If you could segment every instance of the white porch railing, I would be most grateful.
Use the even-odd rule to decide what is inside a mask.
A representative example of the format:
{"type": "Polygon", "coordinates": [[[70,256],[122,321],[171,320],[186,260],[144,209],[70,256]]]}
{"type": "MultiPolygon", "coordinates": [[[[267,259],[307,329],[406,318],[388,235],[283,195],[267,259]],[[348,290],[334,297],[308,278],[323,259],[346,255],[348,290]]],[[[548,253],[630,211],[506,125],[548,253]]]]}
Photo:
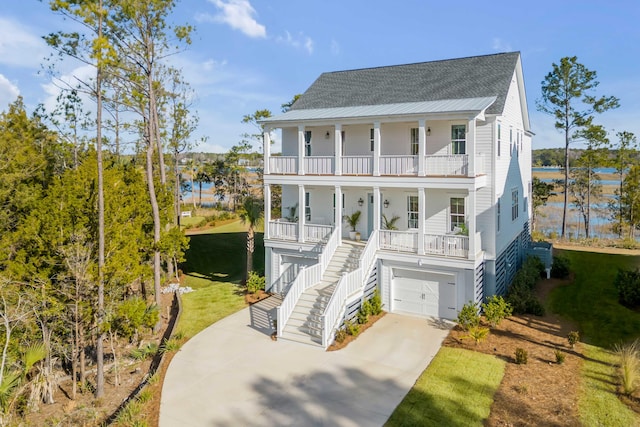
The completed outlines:
{"type": "Polygon", "coordinates": [[[282,336],[282,332],[292,313],[294,308],[303,292],[320,281],[338,245],[338,234],[335,229],[326,244],[319,258],[319,262],[310,267],[301,269],[281,304],[277,309],[277,332],[278,336],[282,336]]]}
{"type": "Polygon", "coordinates": [[[451,234],[425,234],[425,245],[424,249],[426,254],[432,254],[466,258],[468,257],[469,247],[469,240],[468,236],[451,234]]]}
{"type": "Polygon", "coordinates": [[[283,240],[287,240],[298,241],[298,223],[291,222],[277,221],[269,221],[268,228],[269,226],[269,234],[270,238],[283,240]]]}
{"type": "Polygon", "coordinates": [[[333,338],[336,330],[339,326],[337,323],[341,320],[347,303],[348,297],[358,292],[362,292],[376,257],[376,252],[378,248],[379,234],[374,231],[370,236],[364,249],[360,256],[358,268],[342,276],[335,288],[334,292],[325,309],[322,319],[322,346],[326,349],[333,338]]]}
{"type": "Polygon", "coordinates": [[[380,233],[380,249],[396,251],[416,253],[418,246],[418,233],[409,231],[381,230],[380,233]]]}
{"type": "Polygon", "coordinates": [[[385,155],[380,157],[380,175],[417,175],[418,169],[418,156],[412,155],[385,155]]]}
{"type": "Polygon", "coordinates": [[[297,164],[298,158],[295,156],[276,156],[274,157],[269,157],[269,166],[271,174],[298,174],[297,164]]]}
{"type": "Polygon", "coordinates": [[[305,224],[304,235],[305,241],[310,242],[319,242],[323,241],[329,237],[332,231],[333,227],[329,225],[305,224]]]}
{"type": "Polygon", "coordinates": [[[426,156],[426,174],[429,175],[454,176],[466,176],[468,168],[468,155],[464,154],[457,154],[453,155],[430,155],[426,156]]]}
{"type": "Polygon", "coordinates": [[[342,156],[341,160],[342,162],[342,174],[351,175],[372,175],[372,170],[373,156],[342,156]]]}
{"type": "Polygon", "coordinates": [[[304,158],[305,174],[322,175],[332,175],[334,171],[333,163],[336,157],[330,156],[310,156],[304,158]]]}

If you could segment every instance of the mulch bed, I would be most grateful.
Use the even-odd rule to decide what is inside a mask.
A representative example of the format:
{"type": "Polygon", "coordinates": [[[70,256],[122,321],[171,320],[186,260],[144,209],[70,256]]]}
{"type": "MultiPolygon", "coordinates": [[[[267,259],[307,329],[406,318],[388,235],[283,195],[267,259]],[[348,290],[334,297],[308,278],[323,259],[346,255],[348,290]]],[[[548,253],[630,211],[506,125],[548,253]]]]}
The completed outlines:
{"type": "Polygon", "coordinates": [[[249,304],[253,304],[267,298],[273,294],[263,291],[265,290],[260,290],[260,291],[256,293],[252,293],[246,292],[244,298],[246,303],[249,304]]]}
{"type": "Polygon", "coordinates": [[[357,336],[347,335],[344,341],[340,343],[336,341],[326,350],[329,351],[336,351],[346,347],[348,344],[356,339],[376,322],[380,319],[385,316],[386,312],[382,312],[381,314],[373,316],[369,316],[368,323],[359,325],[360,327],[359,332],[357,336]]]}

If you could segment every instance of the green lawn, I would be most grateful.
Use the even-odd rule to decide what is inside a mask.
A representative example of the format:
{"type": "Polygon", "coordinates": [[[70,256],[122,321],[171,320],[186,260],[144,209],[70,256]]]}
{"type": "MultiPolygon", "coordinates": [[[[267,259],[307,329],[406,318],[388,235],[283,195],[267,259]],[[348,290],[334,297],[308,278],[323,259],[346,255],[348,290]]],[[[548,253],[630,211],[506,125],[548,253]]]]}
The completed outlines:
{"type": "Polygon", "coordinates": [[[395,410],[385,425],[389,427],[404,426],[480,426],[489,415],[494,395],[504,375],[505,362],[493,356],[457,348],[442,347],[436,356],[395,410]]]}
{"type": "Polygon", "coordinates": [[[635,268],[640,266],[640,257],[636,256],[605,254],[577,251],[555,251],[569,257],[571,264],[571,270],[575,272],[575,279],[573,285],[558,288],[550,295],[550,306],[553,311],[569,318],[577,324],[581,333],[581,337],[584,341],[597,346],[608,348],[617,343],[634,339],[640,336],[640,313],[627,309],[618,303],[617,291],[612,284],[618,268],[635,268]]]}
{"type": "MultiPolygon", "coordinates": [[[[182,296],[183,310],[178,325],[178,330],[190,338],[213,323],[245,307],[243,291],[239,284],[243,277],[246,257],[246,227],[237,221],[190,236],[190,247],[186,254],[185,272],[186,278],[185,285],[191,287],[196,291],[182,296]]],[[[254,270],[264,273],[264,258],[263,235],[259,232],[256,236],[256,249],[254,255],[254,270]]]]}

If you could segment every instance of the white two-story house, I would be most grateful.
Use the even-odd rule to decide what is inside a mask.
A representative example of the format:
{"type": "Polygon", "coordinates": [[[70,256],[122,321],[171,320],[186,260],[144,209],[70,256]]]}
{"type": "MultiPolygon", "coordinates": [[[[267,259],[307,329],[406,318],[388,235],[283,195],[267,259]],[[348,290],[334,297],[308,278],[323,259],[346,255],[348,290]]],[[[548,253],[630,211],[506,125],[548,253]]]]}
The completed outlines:
{"type": "Polygon", "coordinates": [[[454,320],[466,301],[482,302],[486,296],[503,293],[522,260],[524,248],[528,243],[531,206],[531,136],[520,53],[498,54],[403,65],[323,73],[287,112],[265,120],[264,164],[266,288],[285,296],[277,314],[277,332],[280,337],[329,346],[339,328],[377,288],[386,311],[454,320]],[[281,129],[282,154],[271,154],[270,134],[274,129],[281,129]],[[361,241],[352,240],[346,218],[359,211],[360,219],[356,226],[361,241]],[[272,192],[277,185],[281,191],[281,214],[271,216],[272,192]]]}

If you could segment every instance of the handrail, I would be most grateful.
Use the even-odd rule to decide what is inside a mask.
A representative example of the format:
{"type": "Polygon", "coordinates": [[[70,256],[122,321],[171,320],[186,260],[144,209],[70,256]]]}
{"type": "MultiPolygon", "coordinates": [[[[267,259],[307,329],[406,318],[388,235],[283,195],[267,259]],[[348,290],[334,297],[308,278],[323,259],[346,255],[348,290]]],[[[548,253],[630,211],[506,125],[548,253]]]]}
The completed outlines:
{"type": "Polygon", "coordinates": [[[331,338],[346,304],[347,297],[364,288],[366,279],[368,276],[376,258],[375,254],[378,248],[378,231],[374,231],[369,237],[368,241],[364,249],[360,255],[358,268],[342,276],[339,281],[325,309],[322,319],[323,326],[322,331],[322,344],[324,348],[328,347],[331,338]]]}
{"type": "Polygon", "coordinates": [[[319,258],[319,262],[308,268],[302,268],[295,279],[277,311],[277,334],[281,337],[285,326],[289,319],[300,297],[304,291],[320,281],[338,245],[338,232],[336,228],[332,233],[319,258]]]}

